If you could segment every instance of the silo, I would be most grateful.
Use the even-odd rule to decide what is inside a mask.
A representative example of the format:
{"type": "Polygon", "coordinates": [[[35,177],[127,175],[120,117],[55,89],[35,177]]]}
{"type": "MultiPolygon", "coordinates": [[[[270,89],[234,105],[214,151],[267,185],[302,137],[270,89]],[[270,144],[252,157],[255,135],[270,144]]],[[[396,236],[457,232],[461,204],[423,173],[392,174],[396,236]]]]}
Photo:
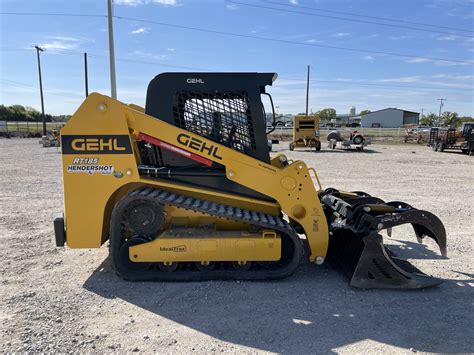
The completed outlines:
{"type": "Polygon", "coordinates": [[[355,116],[356,114],[356,108],[355,106],[351,106],[349,109],[349,116],[355,116]]]}

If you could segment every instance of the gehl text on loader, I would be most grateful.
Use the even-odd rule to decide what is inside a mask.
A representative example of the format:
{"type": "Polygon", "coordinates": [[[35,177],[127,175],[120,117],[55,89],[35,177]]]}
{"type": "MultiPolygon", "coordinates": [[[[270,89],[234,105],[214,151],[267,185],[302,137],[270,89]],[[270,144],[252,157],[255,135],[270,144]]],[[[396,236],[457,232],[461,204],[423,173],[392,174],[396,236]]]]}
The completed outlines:
{"type": "Polygon", "coordinates": [[[151,81],[148,88],[145,108],[124,103],[96,93],[89,95],[61,131],[62,162],[64,186],[64,216],[54,220],[56,245],[74,248],[98,248],[108,240],[112,265],[118,275],[127,280],[150,280],[177,281],[223,279],[251,280],[278,279],[291,275],[302,262],[304,256],[317,265],[331,260],[349,275],[351,286],[362,288],[422,288],[439,284],[441,280],[424,274],[406,261],[395,257],[383,244],[381,231],[411,222],[419,242],[425,237],[433,238],[440,247],[442,255],[446,255],[446,232],[440,220],[432,214],[398,201],[386,202],[365,192],[345,192],[332,188],[322,189],[316,171],[301,161],[291,161],[282,153],[270,159],[262,95],[278,76],[273,73],[162,73],[151,81]]]}

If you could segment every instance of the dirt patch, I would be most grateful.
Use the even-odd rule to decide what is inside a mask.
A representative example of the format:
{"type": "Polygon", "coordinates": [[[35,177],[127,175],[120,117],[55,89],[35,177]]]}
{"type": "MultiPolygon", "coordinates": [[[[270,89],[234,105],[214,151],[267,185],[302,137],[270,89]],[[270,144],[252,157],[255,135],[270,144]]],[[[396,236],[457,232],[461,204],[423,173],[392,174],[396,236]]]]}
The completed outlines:
{"type": "Polygon", "coordinates": [[[453,153],[436,153],[423,146],[395,146],[373,145],[363,152],[328,151],[325,147],[318,153],[283,150],[284,144],[274,147],[294,159],[301,159],[316,168],[324,185],[349,190],[363,190],[387,200],[402,200],[438,215],[445,224],[448,234],[448,259],[442,259],[433,244],[419,245],[409,229],[394,230],[391,243],[424,271],[447,280],[439,287],[422,291],[363,291],[350,288],[342,275],[328,266],[303,265],[295,275],[285,280],[273,282],[130,283],[118,279],[111,270],[105,246],[97,250],[72,250],[55,248],[52,230],[52,213],[62,210],[62,187],[60,171],[60,157],[55,148],[41,148],[35,139],[0,140],[0,259],[2,266],[0,282],[0,341],[4,352],[26,351],[145,352],[203,353],[216,352],[278,352],[301,353],[330,352],[405,352],[409,350],[435,352],[474,352],[473,313],[474,280],[473,275],[473,229],[474,161],[472,157],[453,153]]]}

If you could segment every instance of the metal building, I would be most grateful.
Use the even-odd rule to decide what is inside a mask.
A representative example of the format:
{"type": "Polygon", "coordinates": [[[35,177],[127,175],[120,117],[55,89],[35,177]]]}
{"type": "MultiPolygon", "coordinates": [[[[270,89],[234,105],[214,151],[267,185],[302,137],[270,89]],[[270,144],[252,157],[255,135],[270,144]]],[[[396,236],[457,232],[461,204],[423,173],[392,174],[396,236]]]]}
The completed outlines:
{"type": "Polygon", "coordinates": [[[360,116],[361,120],[361,126],[367,128],[375,127],[390,128],[397,128],[409,124],[419,124],[419,113],[415,112],[408,111],[395,108],[388,108],[368,113],[360,116]]]}

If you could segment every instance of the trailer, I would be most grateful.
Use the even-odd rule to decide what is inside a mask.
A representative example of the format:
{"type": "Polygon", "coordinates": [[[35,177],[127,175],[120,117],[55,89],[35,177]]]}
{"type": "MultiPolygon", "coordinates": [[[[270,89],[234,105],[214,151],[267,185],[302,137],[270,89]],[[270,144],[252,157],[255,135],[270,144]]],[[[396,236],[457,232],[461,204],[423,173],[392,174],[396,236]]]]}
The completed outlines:
{"type": "Polygon", "coordinates": [[[474,155],[474,122],[471,123],[464,123],[461,128],[461,130],[457,130],[454,128],[449,128],[445,129],[434,127],[436,128],[431,128],[429,137],[428,146],[430,146],[433,151],[440,152],[447,150],[456,150],[461,151],[463,154],[474,155]]]}
{"type": "Polygon", "coordinates": [[[327,136],[328,144],[328,148],[333,149],[353,150],[362,151],[369,143],[370,145],[370,140],[363,136],[363,134],[357,131],[353,131],[350,135],[349,139],[344,139],[339,131],[331,131],[327,136]]]}

